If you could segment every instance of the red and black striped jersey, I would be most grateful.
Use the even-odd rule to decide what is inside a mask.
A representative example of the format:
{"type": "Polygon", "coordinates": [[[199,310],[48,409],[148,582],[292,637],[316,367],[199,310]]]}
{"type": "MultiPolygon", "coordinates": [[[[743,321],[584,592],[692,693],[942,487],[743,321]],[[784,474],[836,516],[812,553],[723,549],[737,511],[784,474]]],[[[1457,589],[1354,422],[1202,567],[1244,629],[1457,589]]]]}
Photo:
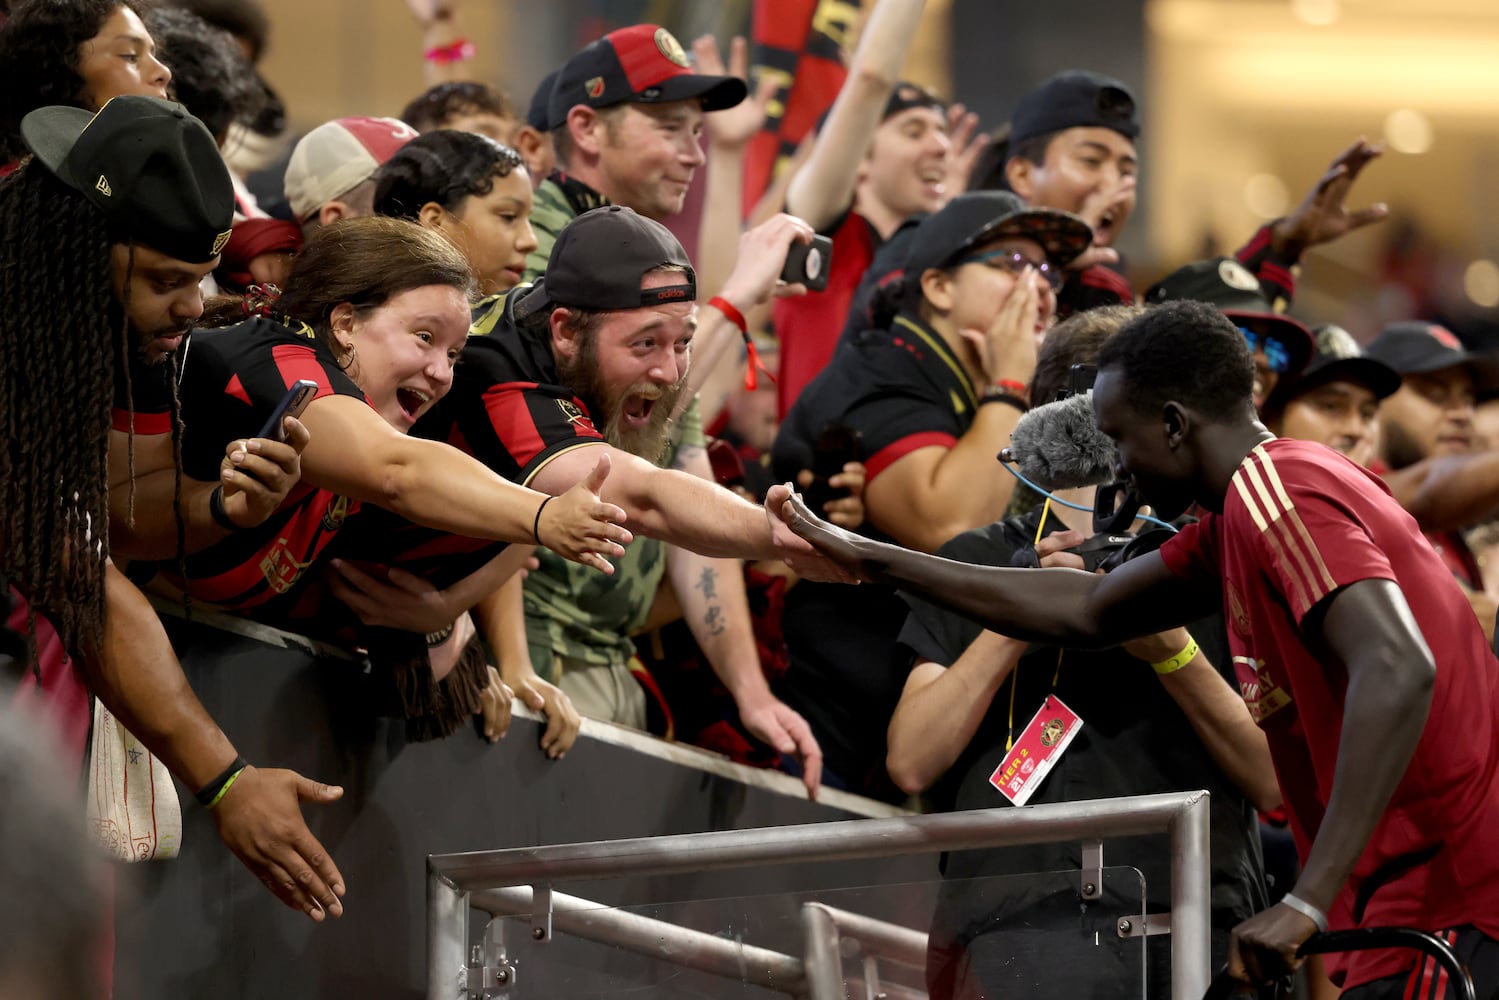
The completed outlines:
{"type": "MultiPolygon", "coordinates": [[[[304,378],[318,385],[314,399],[336,394],[366,399],[360,388],[337,366],[331,353],[307,325],[257,317],[228,328],[194,332],[186,345],[179,390],[183,423],[182,462],[185,476],[204,482],[216,481],[229,442],[256,436],[292,384],[304,378]]],[[[296,485],[276,512],[258,526],[233,533],[215,545],[186,557],[187,587],[194,599],[232,610],[264,605],[292,588],[359,503],[303,482],[296,485]]],[[[155,567],[175,585],[183,586],[174,560],[155,567]]]]}
{"type": "MultiPolygon", "coordinates": [[[[455,370],[453,386],[413,427],[411,435],[445,442],[470,455],[501,476],[526,485],[549,459],[576,446],[603,443],[603,436],[594,426],[587,403],[561,384],[546,334],[517,327],[509,310],[509,295],[482,300],[474,309],[471,335],[455,370]]],[[[352,525],[350,537],[339,543],[339,555],[350,560],[400,566],[443,589],[480,567],[502,549],[504,544],[455,536],[418,526],[390,512],[371,507],[362,512],[352,525]]]]}

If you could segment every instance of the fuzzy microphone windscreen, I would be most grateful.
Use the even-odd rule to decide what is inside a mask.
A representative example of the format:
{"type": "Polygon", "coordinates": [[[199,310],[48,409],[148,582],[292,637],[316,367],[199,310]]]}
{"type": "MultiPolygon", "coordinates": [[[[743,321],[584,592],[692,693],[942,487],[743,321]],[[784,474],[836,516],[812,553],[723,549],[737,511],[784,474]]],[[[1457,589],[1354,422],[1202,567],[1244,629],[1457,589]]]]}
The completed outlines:
{"type": "Polygon", "coordinates": [[[1037,407],[1026,413],[1018,422],[1003,457],[1018,464],[1020,473],[1047,490],[1053,490],[1103,484],[1114,480],[1118,454],[1111,439],[1097,429],[1089,394],[1083,393],[1037,407]]]}

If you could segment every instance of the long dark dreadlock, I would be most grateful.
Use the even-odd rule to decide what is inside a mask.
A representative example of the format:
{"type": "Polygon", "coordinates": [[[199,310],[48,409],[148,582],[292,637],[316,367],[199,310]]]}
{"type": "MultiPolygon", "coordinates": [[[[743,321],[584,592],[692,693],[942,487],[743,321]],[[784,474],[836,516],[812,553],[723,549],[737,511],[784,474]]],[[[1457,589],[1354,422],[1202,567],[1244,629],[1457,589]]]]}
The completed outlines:
{"type": "MultiPolygon", "coordinates": [[[[111,236],[103,216],[85,199],[33,161],[0,183],[0,339],[0,507],[5,519],[0,538],[0,577],[19,587],[34,611],[49,615],[67,649],[75,653],[101,645],[104,619],[104,564],[109,551],[108,452],[112,403],[118,378],[129,409],[129,358],[134,349],[124,310],[112,292],[111,236]]],[[[181,440],[173,392],[174,452],[181,440]]]]}

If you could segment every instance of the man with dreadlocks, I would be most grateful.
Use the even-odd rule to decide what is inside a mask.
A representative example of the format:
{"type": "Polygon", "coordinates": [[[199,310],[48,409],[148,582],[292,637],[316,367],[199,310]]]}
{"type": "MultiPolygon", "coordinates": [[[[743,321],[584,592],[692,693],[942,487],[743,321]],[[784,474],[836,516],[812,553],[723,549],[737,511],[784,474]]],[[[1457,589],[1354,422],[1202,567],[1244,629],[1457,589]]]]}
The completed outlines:
{"type": "MultiPolygon", "coordinates": [[[[335,801],[343,792],[288,771],[249,767],[191,692],[160,622],[142,595],[110,562],[111,398],[125,423],[123,464],[129,466],[132,367],[166,389],[170,416],[171,366],[132,364],[166,359],[202,308],[196,284],[215,264],[230,227],[233,188],[207,129],[178,105],[150,97],[120,97],[93,115],[76,108],[44,107],[25,117],[21,132],[35,156],[0,186],[0,401],[0,576],[26,603],[32,667],[21,694],[55,716],[62,706],[84,706],[83,723],[70,729],[80,755],[89,693],[98,698],[210,808],[224,842],[274,894],[316,920],[342,913],[343,877],[301,819],[299,801],[335,801]]],[[[271,485],[226,477],[222,497],[229,516],[250,523],[261,509],[272,510],[295,477],[305,430],[288,419],[291,448],[268,441],[240,442],[241,468],[260,468],[271,485]]],[[[190,519],[202,515],[179,504],[190,519]]]]}

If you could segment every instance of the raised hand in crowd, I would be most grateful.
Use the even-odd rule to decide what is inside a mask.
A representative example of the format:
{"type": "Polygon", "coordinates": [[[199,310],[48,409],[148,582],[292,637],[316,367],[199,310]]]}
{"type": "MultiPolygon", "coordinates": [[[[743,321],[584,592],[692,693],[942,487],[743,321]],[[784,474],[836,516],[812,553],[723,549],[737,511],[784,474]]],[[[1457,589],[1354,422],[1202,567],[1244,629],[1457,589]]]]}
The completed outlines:
{"type": "Polygon", "coordinates": [[[1383,220],[1390,213],[1387,204],[1379,203],[1351,212],[1345,204],[1349,191],[1363,169],[1384,152],[1383,142],[1371,143],[1361,136],[1337,157],[1291,214],[1272,225],[1272,246],[1283,259],[1295,260],[1307,249],[1333,241],[1353,231],[1383,220]]]}
{"type": "Polygon", "coordinates": [[[969,112],[961,102],[954,102],[947,110],[946,116],[952,152],[947,162],[946,176],[943,182],[946,197],[951,198],[967,190],[975,164],[992,139],[989,133],[978,130],[979,116],[975,113],[969,112]]]}
{"type": "MultiPolygon", "coordinates": [[[[709,144],[728,148],[740,148],[759,132],[765,122],[769,106],[776,96],[778,85],[776,78],[768,74],[761,77],[751,90],[749,97],[732,107],[705,114],[709,144]]],[[[744,38],[737,36],[732,39],[729,60],[726,67],[716,40],[712,35],[703,35],[692,42],[692,52],[698,73],[711,76],[732,76],[748,80],[749,63],[748,44],[744,38]]]]}
{"type": "Polygon", "coordinates": [[[722,296],[743,312],[772,298],[805,294],[807,288],[800,284],[788,284],[779,280],[789,250],[793,243],[809,243],[815,234],[811,226],[800,218],[784,213],[780,213],[744,233],[739,240],[736,265],[723,287],[722,296]]]}
{"type": "MultiPolygon", "coordinates": [[[[1085,196],[1076,213],[1096,231],[1100,231],[1102,221],[1107,218],[1120,218],[1133,203],[1136,193],[1137,180],[1135,175],[1121,173],[1113,183],[1103,181],[1085,196]]],[[[1110,246],[1096,244],[1091,246],[1068,265],[1068,271],[1081,271],[1096,265],[1107,265],[1117,263],[1120,258],[1117,250],[1110,246]]]]}

